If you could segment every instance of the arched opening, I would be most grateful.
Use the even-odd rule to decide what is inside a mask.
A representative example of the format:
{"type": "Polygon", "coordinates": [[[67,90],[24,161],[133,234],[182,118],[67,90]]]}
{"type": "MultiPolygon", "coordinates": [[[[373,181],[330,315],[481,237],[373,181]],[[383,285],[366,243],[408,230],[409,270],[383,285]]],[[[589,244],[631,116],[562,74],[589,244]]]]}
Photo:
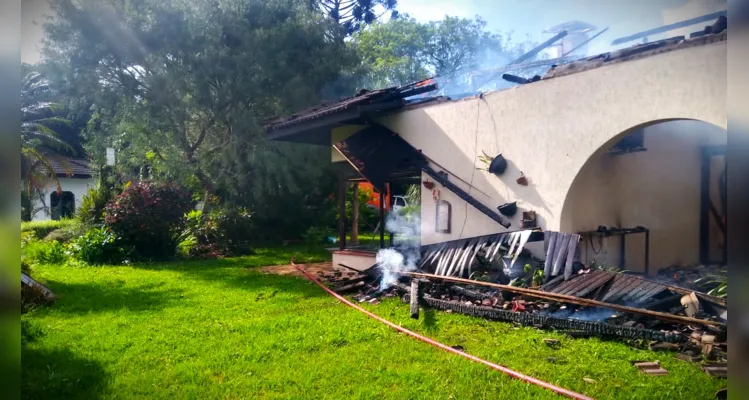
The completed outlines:
{"type": "Polygon", "coordinates": [[[726,129],[701,121],[680,119],[654,121],[628,129],[610,140],[589,157],[575,178],[567,193],[560,218],[561,231],[583,233],[579,256],[581,262],[626,269],[631,271],[651,274],[662,268],[674,265],[683,266],[702,264],[725,264],[725,165],[726,129]]]}

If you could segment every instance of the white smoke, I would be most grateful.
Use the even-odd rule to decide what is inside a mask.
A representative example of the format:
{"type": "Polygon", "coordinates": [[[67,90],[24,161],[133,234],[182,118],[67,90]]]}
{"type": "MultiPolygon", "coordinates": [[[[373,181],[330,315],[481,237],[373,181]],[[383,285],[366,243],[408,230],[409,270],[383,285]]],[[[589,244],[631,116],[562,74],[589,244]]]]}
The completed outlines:
{"type": "Polygon", "coordinates": [[[376,261],[382,273],[382,278],[380,287],[381,291],[386,289],[396,282],[399,276],[397,272],[408,272],[415,271],[421,256],[420,251],[420,212],[415,212],[407,213],[402,210],[390,212],[386,219],[386,229],[393,234],[395,246],[392,248],[380,249],[376,256],[376,261]]]}

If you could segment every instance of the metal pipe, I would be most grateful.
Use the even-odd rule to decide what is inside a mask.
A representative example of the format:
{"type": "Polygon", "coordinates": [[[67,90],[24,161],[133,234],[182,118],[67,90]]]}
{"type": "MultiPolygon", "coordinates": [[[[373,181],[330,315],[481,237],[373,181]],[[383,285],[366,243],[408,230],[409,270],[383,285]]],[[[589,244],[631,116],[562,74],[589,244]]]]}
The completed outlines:
{"type": "Polygon", "coordinates": [[[644,262],[645,276],[649,276],[649,246],[650,234],[649,229],[646,229],[645,232],[645,258],[644,262]]]}
{"type": "Polygon", "coordinates": [[[347,305],[384,324],[389,326],[394,329],[436,347],[489,367],[510,376],[555,392],[558,394],[574,399],[585,400],[593,400],[593,398],[552,384],[510,369],[508,368],[474,356],[441,343],[397,325],[378,316],[354,304],[326,287],[301,267],[293,263],[292,260],[291,264],[309,279],[338,300],[347,305]]]}
{"type": "Polygon", "coordinates": [[[727,11],[724,10],[706,15],[675,23],[652,29],[649,30],[613,40],[611,45],[617,45],[652,35],[661,33],[676,29],[693,25],[703,22],[710,21],[727,15],[727,11]]]}

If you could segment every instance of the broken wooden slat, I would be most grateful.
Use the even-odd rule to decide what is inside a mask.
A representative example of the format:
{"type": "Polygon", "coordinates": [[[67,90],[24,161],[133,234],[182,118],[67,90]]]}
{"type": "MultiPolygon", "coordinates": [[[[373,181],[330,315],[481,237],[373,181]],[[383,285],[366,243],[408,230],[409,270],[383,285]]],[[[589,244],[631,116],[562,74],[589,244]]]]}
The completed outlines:
{"type": "Polygon", "coordinates": [[[584,289],[573,295],[579,297],[584,297],[599,288],[606,284],[614,278],[616,274],[612,272],[606,271],[601,271],[604,272],[597,277],[595,282],[584,289]]]}

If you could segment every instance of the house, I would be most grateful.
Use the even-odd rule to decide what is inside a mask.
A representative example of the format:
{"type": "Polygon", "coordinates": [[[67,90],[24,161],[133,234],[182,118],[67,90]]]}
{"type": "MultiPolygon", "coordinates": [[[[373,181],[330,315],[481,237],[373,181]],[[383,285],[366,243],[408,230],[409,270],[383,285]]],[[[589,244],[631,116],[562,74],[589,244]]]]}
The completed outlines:
{"type": "MultiPolygon", "coordinates": [[[[365,178],[377,188],[393,181],[421,184],[421,246],[532,227],[540,230],[577,233],[582,237],[575,256],[582,263],[593,262],[647,274],[671,265],[725,263],[725,185],[721,184],[725,169],[727,80],[726,31],[722,32],[661,40],[554,66],[542,77],[507,89],[473,95],[456,100],[441,96],[424,97],[439,85],[439,80],[429,80],[401,87],[370,91],[333,103],[323,104],[272,122],[267,128],[270,139],[331,147],[331,161],[340,166],[340,181],[365,178]],[[500,175],[484,171],[483,153],[496,159],[501,154],[507,164],[500,175]],[[498,206],[516,202],[517,213],[508,217],[498,212],[498,206]]],[[[333,253],[334,262],[362,269],[374,264],[374,253],[349,250],[342,239],[340,249],[333,253]]],[[[544,259],[544,243],[536,242],[527,246],[533,256],[544,259]]],[[[339,221],[341,236],[345,240],[345,221],[339,221]]]]}
{"type": "Polygon", "coordinates": [[[57,181],[50,179],[45,182],[41,194],[44,198],[43,204],[39,198],[32,199],[32,220],[55,220],[63,218],[72,217],[81,204],[81,200],[89,188],[96,186],[90,162],[86,159],[65,157],[65,158],[54,157],[48,159],[55,173],[57,181]],[[57,191],[58,181],[61,191],[57,191]]]}

